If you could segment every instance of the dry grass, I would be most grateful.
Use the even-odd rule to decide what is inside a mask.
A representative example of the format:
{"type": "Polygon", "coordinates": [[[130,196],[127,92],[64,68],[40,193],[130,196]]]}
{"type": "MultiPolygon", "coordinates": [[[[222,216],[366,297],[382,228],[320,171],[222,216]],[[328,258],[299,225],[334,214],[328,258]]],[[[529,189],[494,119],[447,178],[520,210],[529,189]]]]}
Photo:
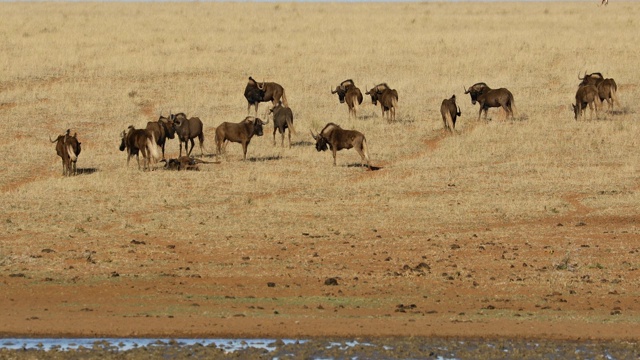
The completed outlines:
{"type": "MultiPolygon", "coordinates": [[[[130,4],[1,3],[0,48],[3,57],[0,84],[0,112],[7,141],[2,144],[0,192],[0,266],[5,272],[48,271],[60,279],[73,276],[60,270],[72,258],[94,250],[101,274],[119,271],[153,277],[154,266],[177,261],[162,251],[146,254],[155,261],[136,257],[121,245],[135,239],[182,245],[202,255],[203,263],[190,265],[206,277],[239,276],[247,269],[213,261],[222,253],[236,259],[245,254],[263,254],[299,241],[312,253],[315,242],[357,243],[373,249],[392,240],[398,248],[415,248],[434,262],[447,256],[447,249],[434,248],[425,240],[437,234],[443,244],[465,239],[478,229],[496,228],[495,238],[518,239],[529,237],[517,225],[582,212],[588,216],[638,217],[639,194],[638,64],[640,55],[636,45],[640,4],[624,1],[602,8],[582,3],[467,3],[351,4],[246,3],[130,4]],[[240,144],[230,144],[221,164],[201,165],[201,172],[138,172],[134,164],[125,169],[125,154],[118,151],[119,133],[131,124],[140,127],[170,111],[200,117],[205,125],[205,146],[214,152],[214,126],[224,121],[241,121],[247,113],[243,92],[248,76],[283,84],[298,130],[292,150],[272,146],[270,124],[263,138],[254,138],[243,163],[240,144]],[[617,80],[622,107],[593,121],[574,121],[570,106],[578,83],[577,72],[598,71],[617,80]],[[362,90],[384,81],[399,92],[397,123],[389,124],[365,98],[357,120],[349,120],[347,110],[328,89],[351,77],[362,90]],[[352,150],[338,152],[337,167],[333,167],[330,153],[316,153],[308,130],[318,130],[329,121],[365,132],[373,164],[382,169],[370,172],[358,166],[361,158],[352,150]],[[462,88],[479,81],[512,90],[517,106],[516,121],[505,121],[498,109],[489,110],[490,122],[476,122],[477,111],[462,88]],[[84,149],[77,162],[83,175],[62,179],[60,162],[49,139],[69,128],[77,133],[84,149]],[[440,101],[456,93],[463,114],[457,126],[459,134],[450,137],[441,130],[440,101]],[[59,248],[60,257],[32,258],[44,248],[59,248]],[[141,260],[150,271],[136,267],[141,260]]],[[[285,276],[286,266],[300,262],[294,255],[277,264],[251,267],[253,276],[285,276]]],[[[334,275],[341,264],[308,268],[317,277],[334,275]]],[[[177,140],[167,143],[168,156],[177,156],[177,140]]],[[[355,269],[342,269],[344,278],[356,276],[355,269]]],[[[634,225],[618,230],[638,234],[634,225]]],[[[562,261],[558,253],[547,265],[562,261]]]]}

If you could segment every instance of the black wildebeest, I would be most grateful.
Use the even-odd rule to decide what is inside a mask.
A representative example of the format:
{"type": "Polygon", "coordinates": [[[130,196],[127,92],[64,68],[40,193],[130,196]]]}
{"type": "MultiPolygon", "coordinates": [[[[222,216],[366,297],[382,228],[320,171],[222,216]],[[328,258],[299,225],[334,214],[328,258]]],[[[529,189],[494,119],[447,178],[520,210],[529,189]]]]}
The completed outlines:
{"type": "Polygon", "coordinates": [[[329,148],[331,149],[333,157],[333,163],[336,167],[336,152],[343,149],[348,149],[355,148],[355,149],[361,157],[362,162],[366,160],[367,167],[371,169],[366,140],[365,136],[361,132],[354,130],[345,130],[333,123],[329,123],[316,135],[311,130],[311,135],[316,141],[316,149],[318,152],[325,151],[329,148]]]}
{"type": "Polygon", "coordinates": [[[578,73],[578,79],[581,80],[579,87],[587,85],[593,85],[597,87],[599,95],[600,101],[606,101],[608,105],[610,111],[613,111],[613,106],[615,102],[619,102],[617,95],[617,85],[614,79],[610,78],[605,79],[602,73],[598,72],[587,74],[586,70],[584,75],[582,78],[578,73]]]}
{"type": "Polygon", "coordinates": [[[184,170],[188,170],[199,171],[198,165],[203,163],[208,164],[212,162],[210,162],[201,160],[186,156],[182,156],[176,159],[161,160],[165,162],[165,169],[170,170],[175,170],[179,171],[184,170]]]}
{"type": "Polygon", "coordinates": [[[357,113],[358,107],[363,101],[363,96],[360,90],[351,79],[349,79],[344,81],[333,90],[332,88],[331,93],[334,94],[338,94],[339,99],[340,103],[347,103],[349,113],[349,117],[353,116],[355,118],[357,117],[357,113]]]}
{"type": "Polygon", "coordinates": [[[247,116],[244,120],[239,123],[234,123],[224,122],[217,127],[215,138],[217,149],[217,153],[220,155],[223,149],[226,150],[226,141],[240,143],[243,148],[243,160],[246,160],[246,156],[247,148],[253,136],[263,136],[263,126],[269,123],[269,119],[265,122],[258,118],[250,116],[247,116]]]}
{"type": "Polygon", "coordinates": [[[264,102],[271,101],[274,107],[280,100],[286,108],[288,104],[286,97],[284,88],[280,85],[274,82],[266,82],[258,83],[250,76],[245,89],[244,95],[248,102],[247,113],[249,113],[252,105],[255,107],[255,115],[257,116],[259,102],[264,102]]]}
{"type": "Polygon", "coordinates": [[[286,129],[289,129],[288,137],[289,141],[289,148],[291,148],[291,135],[292,131],[295,135],[295,130],[293,126],[293,114],[291,109],[287,107],[282,106],[283,105],[280,103],[273,108],[268,112],[273,115],[273,123],[274,127],[273,132],[273,143],[275,147],[277,141],[275,140],[276,132],[277,130],[281,135],[281,146],[284,147],[284,134],[286,129]]]}
{"type": "Polygon", "coordinates": [[[59,136],[54,140],[49,139],[52,143],[56,143],[56,154],[61,157],[62,160],[63,176],[77,175],[76,161],[81,151],[81,143],[77,139],[77,133],[70,137],[70,130],[68,129],[65,134],[59,136]]]}
{"type": "Polygon", "coordinates": [[[131,125],[128,130],[121,133],[121,140],[120,151],[127,151],[127,167],[129,164],[130,158],[135,155],[138,163],[138,169],[140,169],[139,153],[141,152],[143,156],[143,170],[147,169],[151,170],[151,163],[159,159],[160,155],[158,151],[154,134],[144,129],[136,129],[131,125]]]}
{"type": "Polygon", "coordinates": [[[170,121],[176,134],[177,134],[180,142],[180,156],[182,156],[182,144],[184,143],[185,152],[188,157],[195,146],[194,138],[198,137],[201,156],[204,156],[203,146],[204,138],[202,121],[197,117],[192,117],[187,119],[186,115],[183,113],[179,113],[170,115],[170,121]],[[189,142],[191,143],[191,147],[189,150],[188,143],[189,142]]]}
{"type": "Polygon", "coordinates": [[[470,94],[472,104],[475,105],[478,101],[480,108],[478,118],[479,121],[483,110],[484,112],[486,121],[488,109],[492,107],[502,107],[506,113],[507,118],[510,114],[512,119],[514,118],[515,103],[514,98],[511,92],[505,88],[493,89],[489,88],[485,83],[476,83],[468,89],[465,88],[465,94],[470,94]]]}
{"type": "Polygon", "coordinates": [[[158,120],[154,122],[147,122],[146,130],[154,134],[156,141],[157,145],[161,147],[162,151],[162,159],[166,158],[165,157],[165,147],[166,139],[174,139],[175,135],[175,130],[172,123],[169,118],[160,115],[158,120]]]}
{"type": "Polygon", "coordinates": [[[600,101],[606,101],[608,105],[609,111],[613,111],[613,107],[616,102],[620,105],[617,95],[617,85],[614,79],[610,78],[607,78],[598,83],[597,87],[600,101]]]}
{"type": "Polygon", "coordinates": [[[396,117],[396,112],[398,100],[398,94],[396,90],[391,88],[385,83],[377,85],[368,91],[367,90],[366,94],[371,96],[372,103],[375,107],[379,101],[380,103],[383,117],[385,116],[385,112],[387,112],[387,118],[388,122],[395,121],[396,117]]]}
{"type": "Polygon", "coordinates": [[[601,104],[599,95],[597,87],[594,85],[585,85],[579,87],[575,96],[576,104],[572,104],[573,109],[574,113],[574,119],[577,120],[581,117],[584,110],[588,105],[590,109],[590,120],[593,115],[594,108],[595,106],[596,118],[598,118],[598,108],[601,104]]]}
{"type": "Polygon", "coordinates": [[[460,108],[456,104],[456,98],[454,94],[450,99],[444,99],[442,102],[440,111],[443,118],[444,126],[445,129],[453,133],[455,129],[456,120],[458,116],[461,116],[460,108]]]}

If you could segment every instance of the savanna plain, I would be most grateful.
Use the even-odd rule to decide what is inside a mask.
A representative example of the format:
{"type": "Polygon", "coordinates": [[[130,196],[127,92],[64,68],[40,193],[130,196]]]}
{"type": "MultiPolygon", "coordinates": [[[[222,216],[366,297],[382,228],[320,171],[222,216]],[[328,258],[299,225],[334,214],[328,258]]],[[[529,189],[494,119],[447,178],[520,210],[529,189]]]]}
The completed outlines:
{"type": "MultiPolygon", "coordinates": [[[[616,2],[600,8],[596,2],[497,3],[1,3],[0,42],[0,126],[5,134],[0,161],[0,332],[2,336],[157,337],[444,337],[638,341],[640,322],[640,209],[639,36],[640,2],[616,2]],[[131,125],[140,128],[170,112],[200,117],[204,124],[206,162],[196,171],[141,171],[118,150],[121,132],[131,125]],[[271,122],[262,137],[253,137],[244,162],[240,144],[230,143],[224,156],[215,155],[214,128],[223,122],[240,122],[248,113],[243,91],[249,76],[283,85],[296,125],[291,148],[273,143],[271,122]],[[601,72],[617,81],[619,103],[611,110],[575,121],[571,106],[583,72],[601,72]],[[349,119],[347,108],[329,91],[349,77],[364,91],[383,81],[399,92],[397,119],[390,124],[366,96],[355,119],[349,119]],[[355,150],[340,150],[334,167],[330,152],[317,152],[311,135],[330,121],[365,134],[374,171],[362,166],[355,150]],[[512,91],[517,109],[513,120],[494,107],[483,121],[463,88],[480,81],[512,91]],[[50,140],[69,129],[82,143],[77,176],[63,178],[60,160],[50,140]],[[453,135],[444,131],[439,103],[455,94],[462,112],[453,135]]],[[[178,140],[167,141],[166,157],[178,157],[178,140]]],[[[271,103],[261,103],[258,114],[262,119],[271,103]]]]}

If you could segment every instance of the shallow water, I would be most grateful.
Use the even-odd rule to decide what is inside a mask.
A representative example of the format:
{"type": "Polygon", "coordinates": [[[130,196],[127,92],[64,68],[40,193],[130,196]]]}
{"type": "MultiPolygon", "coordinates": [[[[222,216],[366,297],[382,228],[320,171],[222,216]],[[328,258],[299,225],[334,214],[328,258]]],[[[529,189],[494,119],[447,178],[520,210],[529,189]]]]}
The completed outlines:
{"type": "Polygon", "coordinates": [[[225,359],[230,358],[303,359],[437,359],[441,360],[456,359],[583,359],[640,359],[639,343],[626,341],[594,342],[503,339],[495,340],[471,339],[409,338],[341,339],[160,339],[134,338],[79,338],[73,339],[37,338],[0,338],[0,358],[23,359],[83,359],[97,357],[105,359],[125,358],[130,359],[158,358],[169,359],[225,359]]]}

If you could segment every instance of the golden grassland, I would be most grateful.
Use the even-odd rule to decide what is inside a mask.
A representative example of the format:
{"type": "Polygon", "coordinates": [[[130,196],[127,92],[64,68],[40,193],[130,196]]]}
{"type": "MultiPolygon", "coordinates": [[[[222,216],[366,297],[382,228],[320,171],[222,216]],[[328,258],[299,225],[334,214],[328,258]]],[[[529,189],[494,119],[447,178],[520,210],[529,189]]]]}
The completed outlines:
{"type": "MultiPolygon", "coordinates": [[[[215,261],[217,255],[238,261],[244,255],[254,257],[297,241],[311,253],[315,243],[335,242],[336,249],[320,255],[341,256],[339,245],[347,241],[374,251],[376,246],[392,246],[425,255],[432,265],[449,256],[450,248],[434,248],[432,241],[463,241],[480,229],[503,241],[544,238],[544,233],[531,234],[518,225],[579,214],[588,226],[591,216],[638,219],[640,165],[638,108],[640,51],[637,45],[640,3],[621,1],[601,9],[594,3],[497,3],[382,3],[360,4],[320,3],[2,3],[0,29],[0,112],[4,137],[0,167],[0,268],[4,274],[21,272],[66,283],[71,280],[101,283],[102,276],[116,271],[154,278],[153,268],[171,260],[161,251],[136,257],[120,245],[136,238],[178,244],[200,254],[202,261],[190,265],[206,278],[246,276],[283,279],[292,267],[300,267],[300,257],[281,255],[281,262],[236,266],[215,261]],[[223,121],[240,122],[248,112],[243,92],[248,77],[283,84],[297,130],[291,149],[272,145],[270,124],[262,138],[253,138],[244,163],[240,145],[231,143],[220,164],[201,165],[199,172],[138,171],[134,162],[127,168],[125,154],[118,151],[121,131],[131,124],[141,128],[161,114],[181,112],[203,119],[207,154],[214,154],[214,128],[223,121]],[[617,80],[621,102],[612,113],[601,112],[598,120],[574,121],[571,106],[580,73],[598,71],[617,80]],[[384,81],[400,93],[396,123],[388,123],[365,97],[357,119],[349,119],[347,109],[329,90],[349,77],[363,90],[384,81]],[[319,131],[329,121],[366,134],[372,163],[381,170],[366,171],[354,150],[338,152],[336,168],[329,152],[317,153],[308,130],[319,131]],[[490,121],[477,121],[478,106],[472,106],[462,87],[481,81],[513,92],[517,109],[513,122],[496,109],[489,110],[490,121]],[[83,150],[77,163],[82,175],[63,179],[59,157],[49,140],[69,128],[78,134],[83,150]],[[454,93],[462,110],[455,136],[443,133],[439,104],[454,93]],[[62,271],[74,257],[81,258],[92,252],[97,265],[83,273],[62,271]],[[32,257],[45,248],[57,249],[58,256],[32,257]]],[[[609,246],[606,253],[592,252],[576,261],[586,268],[603,262],[602,257],[623,258],[633,267],[640,266],[631,244],[609,246]]],[[[310,265],[304,270],[319,278],[340,274],[343,278],[364,277],[348,265],[327,262],[326,266],[310,265]]],[[[551,267],[580,252],[566,243],[559,243],[538,261],[551,267]]],[[[592,231],[599,236],[605,231],[639,235],[638,225],[632,223],[592,231]]],[[[539,281],[551,289],[568,285],[564,275],[552,274],[539,281]]],[[[177,139],[167,143],[168,157],[178,156],[177,139]]],[[[638,296],[638,288],[625,283],[627,294],[638,296]]],[[[509,293],[508,285],[496,287],[496,293],[509,293]]],[[[269,105],[263,102],[258,113],[262,116],[269,105]]]]}

